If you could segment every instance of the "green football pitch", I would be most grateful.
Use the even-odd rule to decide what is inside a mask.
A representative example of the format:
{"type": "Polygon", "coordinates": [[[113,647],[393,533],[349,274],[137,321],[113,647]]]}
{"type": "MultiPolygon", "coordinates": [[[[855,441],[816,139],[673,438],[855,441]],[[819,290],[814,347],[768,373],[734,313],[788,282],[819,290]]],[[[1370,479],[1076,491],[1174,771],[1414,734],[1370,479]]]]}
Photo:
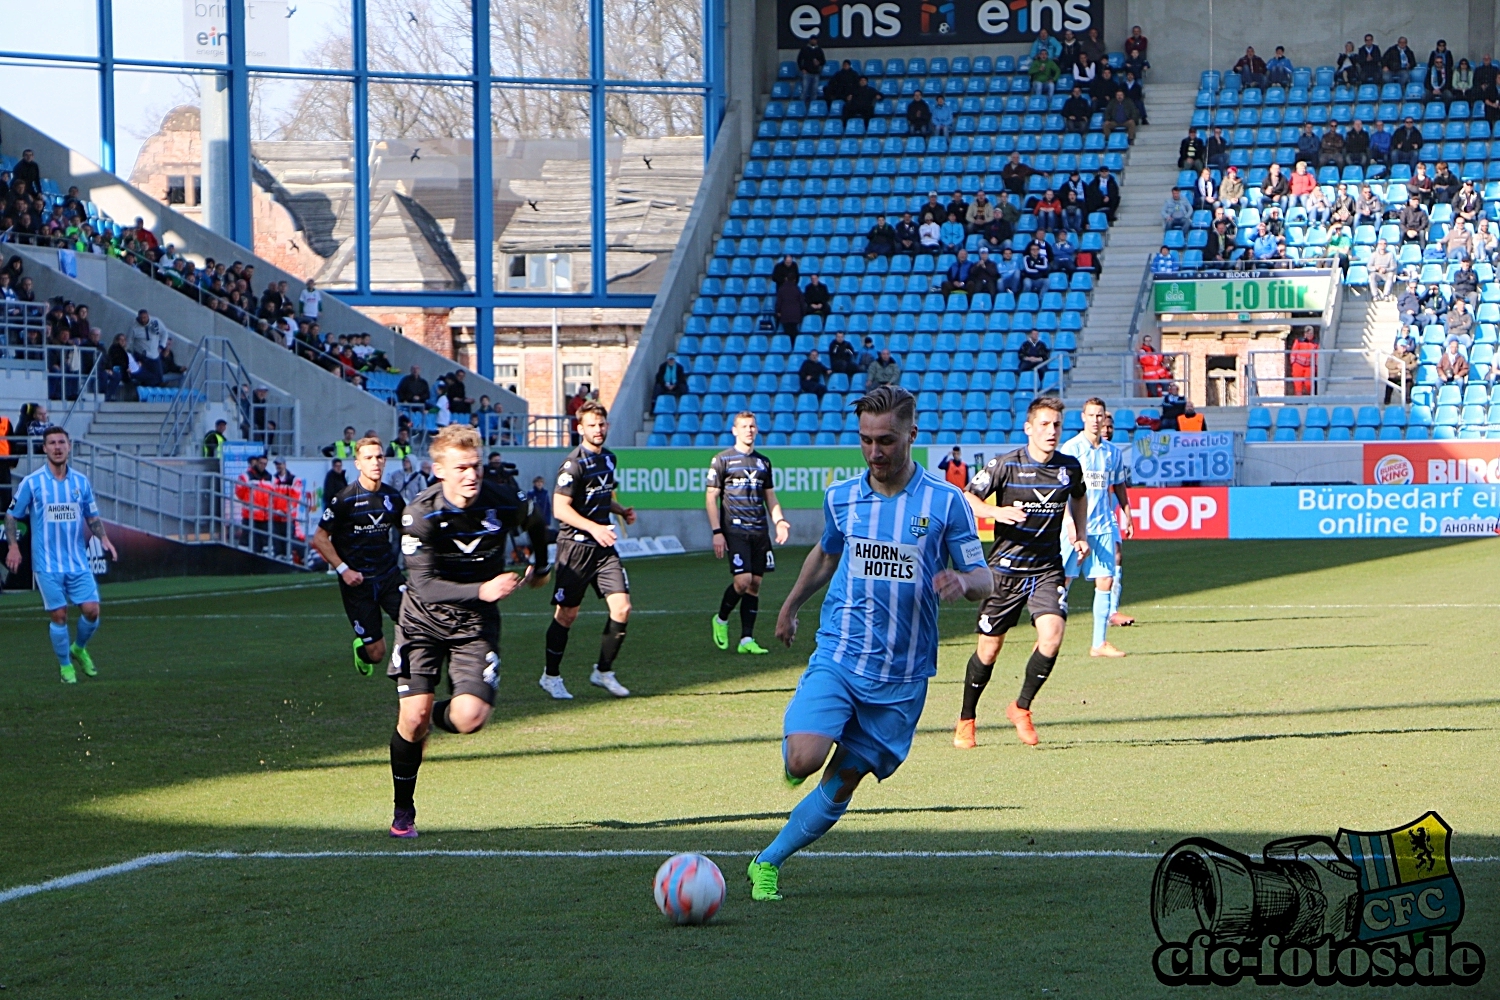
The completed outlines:
{"type": "MultiPolygon", "coordinates": [[[[7,996],[61,997],[1084,998],[1174,997],[1153,978],[1150,892],[1156,857],[1185,836],[1206,836],[1253,855],[1272,838],[1398,828],[1434,809],[1454,828],[1451,848],[1467,908],[1457,935],[1500,961],[1500,812],[1495,541],[1142,543],[1126,545],[1125,603],[1139,624],[1110,634],[1128,659],[1089,659],[1087,594],[1052,678],[1034,705],[1042,745],[1023,747],[1003,720],[1031,640],[1024,625],[1002,657],[981,711],[978,749],[962,753],[950,745],[974,623],[972,605],[944,608],[938,671],[909,761],[887,782],[867,781],[832,834],[783,868],[783,903],[752,904],[743,875],[749,854],[769,841],[801,794],[780,781],[780,717],[810,648],[817,605],[804,609],[798,647],[754,658],[715,651],[707,627],[728,573],[704,555],[632,563],[635,614],[617,670],[636,695],[618,702],[586,683],[604,615],[594,601],[575,627],[564,673],[578,699],[554,704],[538,688],[548,595],[528,590],[504,603],[503,681],[495,719],[477,736],[432,738],[417,790],[420,840],[391,842],[387,745],[395,713],[390,682],[356,675],[337,591],[324,576],[175,580],[105,586],[104,624],[91,648],[101,676],[60,685],[35,595],[0,597],[6,818],[0,829],[0,982],[7,996]],[[651,875],[674,851],[707,852],[724,869],[730,895],[707,927],[670,927],[652,905],[651,875]],[[47,882],[165,852],[185,852],[83,881],[47,882]]],[[[1500,968],[1473,988],[1234,987],[1244,996],[1500,996],[1500,968]]],[[[766,644],[802,553],[788,550],[766,585],[759,635],[766,644]]]]}

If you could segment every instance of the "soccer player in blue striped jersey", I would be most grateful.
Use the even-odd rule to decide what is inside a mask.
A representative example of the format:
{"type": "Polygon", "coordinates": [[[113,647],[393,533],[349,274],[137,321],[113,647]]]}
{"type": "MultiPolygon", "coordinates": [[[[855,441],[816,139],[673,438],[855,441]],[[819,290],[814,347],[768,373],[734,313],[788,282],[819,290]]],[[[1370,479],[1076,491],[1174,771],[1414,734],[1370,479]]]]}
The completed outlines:
{"type": "Polygon", "coordinates": [[[1063,536],[1064,573],[1068,583],[1081,574],[1094,583],[1093,611],[1093,630],[1090,655],[1096,657],[1122,657],[1127,655],[1108,641],[1107,634],[1111,612],[1111,598],[1120,540],[1134,534],[1129,511],[1127,486],[1128,474],[1123,454],[1103,435],[1108,410],[1102,399],[1092,398],[1085,403],[1083,414],[1084,429],[1060,447],[1059,451],[1077,459],[1082,467],[1086,486],[1088,555],[1080,557],[1071,544],[1075,540],[1065,528],[1063,536]]]}
{"type": "Polygon", "coordinates": [[[1076,459],[1058,451],[1064,403],[1056,397],[1036,397],[1028,407],[1024,427],[1028,443],[1013,451],[999,453],[972,477],[965,496],[976,516],[994,519],[995,538],[988,560],[995,575],[994,592],[981,606],[976,625],[976,649],[967,666],[962,707],[953,742],[961,750],[975,747],[977,704],[988,682],[1007,633],[1018,624],[1023,609],[1028,611],[1037,634],[1018,697],[1005,710],[1023,744],[1035,745],[1039,740],[1031,720],[1031,701],[1050,675],[1059,653],[1068,613],[1060,536],[1063,519],[1071,518],[1076,526],[1078,554],[1087,555],[1085,486],[1082,468],[1076,459]]]}
{"type": "Polygon", "coordinates": [[[72,447],[67,431],[55,425],[45,430],[42,441],[47,464],[25,477],[15,490],[4,520],[9,545],[5,563],[12,573],[18,570],[22,556],[17,541],[17,519],[29,518],[33,572],[51,620],[49,631],[63,683],[75,684],[78,678],[72,661],[76,659],[88,677],[98,673],[86,646],[98,627],[100,612],[99,591],[88,560],[88,538],[97,536],[105,552],[116,561],[119,556],[104,527],[89,479],[68,466],[72,447]],[[70,642],[67,608],[71,602],[81,609],[76,642],[70,642]]]}
{"type": "MultiPolygon", "coordinates": [[[[1116,547],[1113,582],[1110,594],[1110,614],[1108,622],[1111,627],[1127,627],[1135,624],[1135,619],[1118,611],[1122,588],[1123,566],[1123,543],[1116,547]]],[[[1104,418],[1103,431],[1104,439],[1113,443],[1115,430],[1113,415],[1107,413],[1104,418]]],[[[1129,452],[1116,446],[1124,459],[1127,487],[1130,473],[1129,452]]],[[[1129,506],[1122,507],[1125,516],[1129,516],[1129,506]]]]}
{"type": "Polygon", "coordinates": [[[973,516],[960,490],[912,462],[911,448],[916,436],[914,398],[902,388],[886,385],[872,390],[855,404],[867,473],[835,484],[825,492],[823,537],[807,558],[777,618],[776,637],[790,647],[796,637],[800,606],[827,584],[813,654],[784,715],[783,763],[787,780],[795,786],[823,767],[821,782],[796,806],[776,839],[749,864],[753,900],[780,900],[779,868],[790,855],[826,834],[843,814],[856,787],[868,773],[881,780],[893,774],[907,756],[937,659],[939,600],[983,600],[993,586],[973,516]]]}

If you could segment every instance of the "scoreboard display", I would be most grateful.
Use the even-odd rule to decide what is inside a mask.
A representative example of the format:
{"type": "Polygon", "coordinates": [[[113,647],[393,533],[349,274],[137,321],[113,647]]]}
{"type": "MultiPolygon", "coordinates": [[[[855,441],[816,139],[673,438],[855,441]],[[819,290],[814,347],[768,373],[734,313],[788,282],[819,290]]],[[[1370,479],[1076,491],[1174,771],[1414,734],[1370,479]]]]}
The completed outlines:
{"type": "Polygon", "coordinates": [[[1180,313],[1230,313],[1285,312],[1320,313],[1326,308],[1330,279],[1325,275],[1302,277],[1257,277],[1225,279],[1225,274],[1210,277],[1158,278],[1154,283],[1154,311],[1159,314],[1180,313]]]}

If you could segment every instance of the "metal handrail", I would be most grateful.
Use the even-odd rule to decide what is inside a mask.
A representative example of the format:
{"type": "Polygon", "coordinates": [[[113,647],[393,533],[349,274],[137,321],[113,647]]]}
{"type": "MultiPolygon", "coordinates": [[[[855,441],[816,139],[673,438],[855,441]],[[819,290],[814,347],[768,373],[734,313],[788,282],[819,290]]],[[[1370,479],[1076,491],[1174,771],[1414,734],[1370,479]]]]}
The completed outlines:
{"type": "Polygon", "coordinates": [[[1134,348],[1139,330],[1140,319],[1148,299],[1154,297],[1153,280],[1149,258],[1145,266],[1127,335],[1126,346],[1129,350],[1134,348]]]}
{"type": "Polygon", "coordinates": [[[222,337],[203,337],[187,367],[180,389],[173,396],[159,432],[159,455],[180,456],[192,431],[198,404],[204,403],[224,403],[233,411],[242,438],[264,443],[270,451],[298,450],[297,400],[279,391],[274,402],[268,394],[267,402],[256,402],[249,388],[255,381],[230,340],[222,337]]]}
{"type": "Polygon", "coordinates": [[[1405,393],[1405,380],[1395,382],[1386,377],[1385,361],[1389,354],[1382,352],[1369,352],[1362,349],[1320,349],[1311,352],[1313,364],[1306,376],[1293,375],[1291,361],[1294,352],[1288,350],[1251,350],[1244,355],[1241,367],[1246,403],[1252,405],[1265,401],[1291,402],[1317,398],[1332,401],[1342,400],[1383,403],[1386,391],[1405,393]],[[1356,357],[1371,368],[1367,374],[1333,376],[1333,360],[1340,355],[1356,357]],[[1352,387],[1352,392],[1339,392],[1345,386],[1352,387]]]}

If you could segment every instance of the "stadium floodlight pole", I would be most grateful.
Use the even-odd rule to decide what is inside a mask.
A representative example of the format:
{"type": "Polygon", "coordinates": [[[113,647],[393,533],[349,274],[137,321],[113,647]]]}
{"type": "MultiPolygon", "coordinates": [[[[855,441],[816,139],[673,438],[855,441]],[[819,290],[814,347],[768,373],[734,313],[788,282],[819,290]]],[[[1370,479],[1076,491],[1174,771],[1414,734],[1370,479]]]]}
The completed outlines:
{"type": "Polygon", "coordinates": [[[99,64],[100,140],[100,165],[106,172],[114,173],[116,164],[114,57],[112,0],[97,0],[96,8],[99,64]]]}
{"type": "MultiPolygon", "coordinates": [[[[490,6],[487,0],[475,0],[472,4],[473,31],[474,109],[472,153],[473,157],[475,238],[475,287],[481,297],[488,298],[494,293],[494,255],[493,124],[491,115],[490,6]]],[[[475,310],[474,338],[476,359],[475,368],[479,375],[492,381],[494,374],[494,327],[491,308],[479,305],[475,310]]]]}
{"type": "Polygon", "coordinates": [[[370,149],[368,130],[369,75],[367,45],[366,0],[354,0],[351,7],[351,17],[354,75],[352,96],[353,138],[352,162],[354,169],[354,229],[356,272],[355,286],[358,294],[368,294],[370,290],[370,221],[369,217],[370,149]]]}
{"type": "Polygon", "coordinates": [[[229,86],[230,202],[229,238],[247,248],[253,248],[252,182],[251,163],[249,82],[246,53],[246,0],[228,0],[229,52],[228,79],[229,86]]]}
{"type": "MultiPolygon", "coordinates": [[[[590,120],[591,193],[591,273],[590,290],[597,295],[606,295],[608,291],[606,195],[607,165],[605,92],[604,0],[589,0],[590,81],[591,85],[590,120]]],[[[556,291],[549,283],[549,291],[556,291]]]]}

